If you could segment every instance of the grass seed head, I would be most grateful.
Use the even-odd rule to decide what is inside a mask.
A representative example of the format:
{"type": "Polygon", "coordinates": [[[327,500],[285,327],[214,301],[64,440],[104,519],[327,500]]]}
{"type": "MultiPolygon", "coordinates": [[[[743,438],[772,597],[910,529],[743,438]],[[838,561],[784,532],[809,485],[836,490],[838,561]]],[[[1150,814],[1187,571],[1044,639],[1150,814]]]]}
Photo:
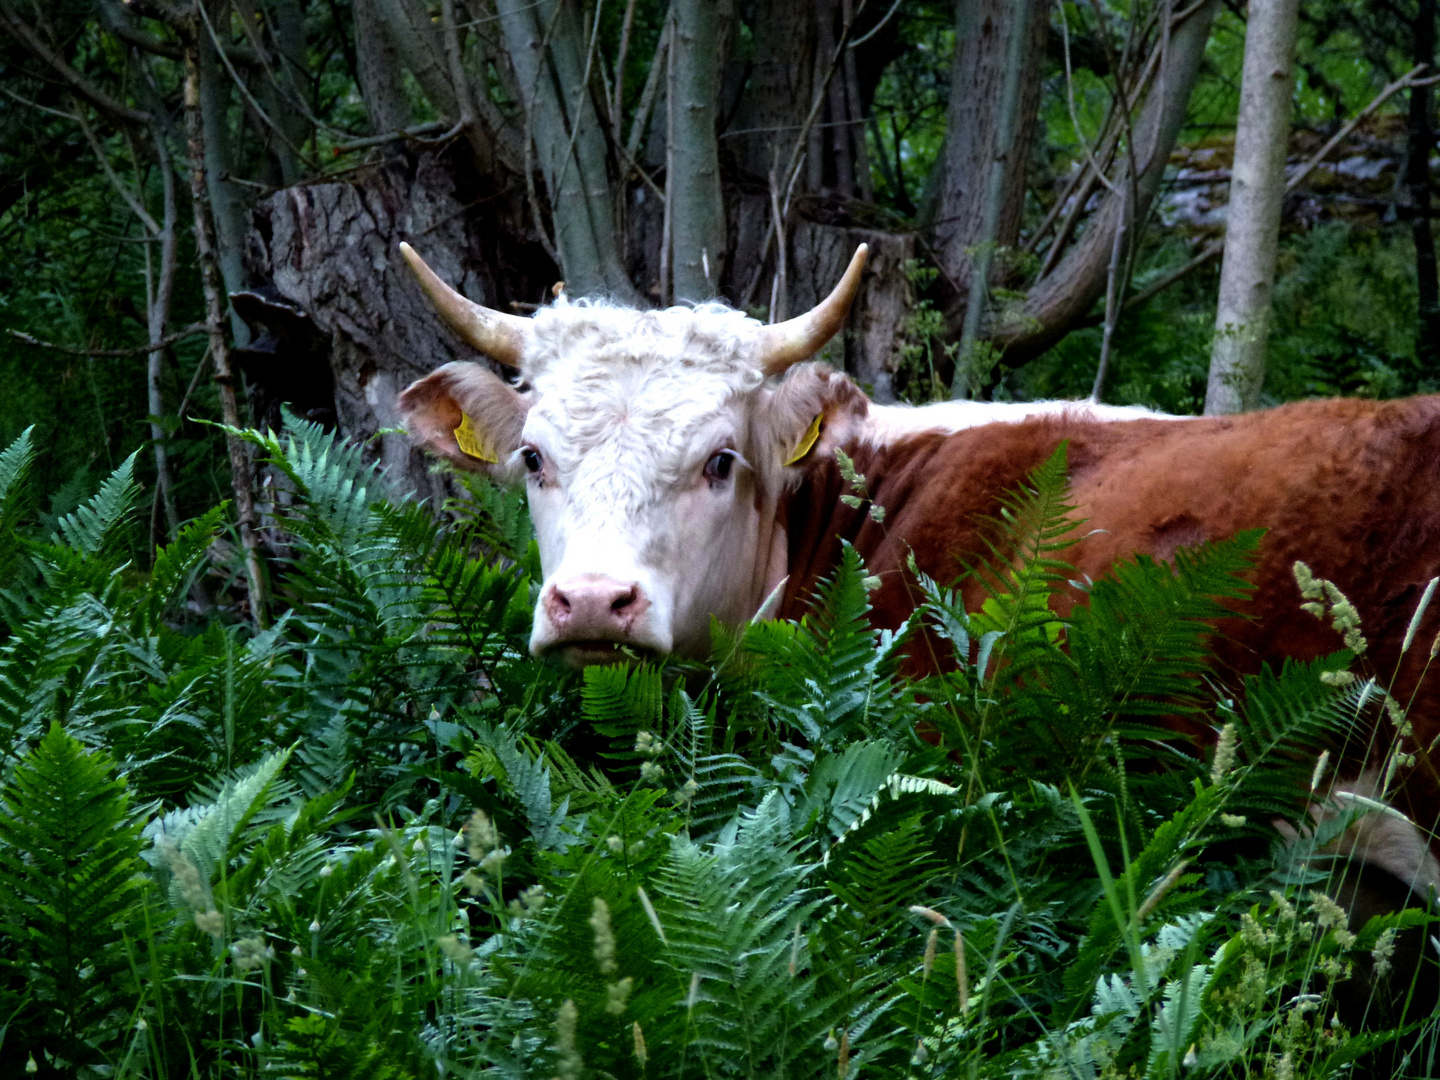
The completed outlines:
{"type": "Polygon", "coordinates": [[[1383,979],[1389,974],[1392,966],[1391,962],[1394,950],[1396,930],[1393,926],[1384,930],[1376,940],[1371,954],[1374,965],[1374,974],[1376,978],[1383,979]]]}
{"type": "Polygon", "coordinates": [[[234,942],[231,949],[236,967],[243,971],[248,971],[260,968],[264,963],[276,959],[273,948],[266,944],[263,937],[255,936],[240,939],[234,942]]]}
{"type": "Polygon", "coordinates": [[[634,979],[628,976],[615,983],[607,984],[607,997],[606,1012],[611,1015],[620,1015],[624,1012],[634,985],[634,979]]]}
{"type": "Polygon", "coordinates": [[[602,898],[596,897],[592,905],[592,915],[588,921],[594,932],[594,956],[602,974],[611,976],[616,970],[616,945],[608,905],[602,898]]]}
{"type": "Polygon", "coordinates": [[[168,840],[163,840],[157,846],[158,851],[170,872],[174,886],[187,906],[196,911],[201,911],[208,907],[206,890],[198,869],[192,859],[168,840]]]}
{"type": "Polygon", "coordinates": [[[640,1024],[637,1020],[632,1026],[634,1045],[634,1055],[643,1069],[647,1063],[648,1057],[644,1035],[640,1024]]]}
{"type": "Polygon", "coordinates": [[[465,828],[467,839],[467,851],[472,860],[479,862],[499,846],[499,836],[494,824],[483,810],[476,809],[471,816],[465,828]]]}
{"type": "Polygon", "coordinates": [[[474,957],[474,950],[464,943],[454,934],[442,935],[436,942],[444,956],[452,962],[459,965],[468,964],[474,957]]]}
{"type": "Polygon", "coordinates": [[[576,1036],[578,1025],[578,1009],[572,999],[567,999],[558,1010],[555,1023],[557,1039],[556,1046],[559,1058],[557,1062],[557,1073],[561,1080],[578,1080],[583,1069],[583,1061],[576,1048],[576,1036]]]}
{"type": "Polygon", "coordinates": [[[954,950],[956,965],[956,973],[958,1004],[961,1013],[967,1012],[969,1004],[969,991],[963,938],[961,932],[957,930],[954,937],[954,950]]]}
{"type": "Polygon", "coordinates": [[[1319,600],[1322,595],[1321,583],[1314,576],[1310,568],[1302,561],[1297,560],[1293,565],[1292,570],[1295,580],[1303,598],[1310,600],[1319,600]]]}
{"type": "Polygon", "coordinates": [[[1230,722],[1222,727],[1217,743],[1211,771],[1211,784],[1218,784],[1225,778],[1233,766],[1235,760],[1237,741],[1237,735],[1234,723],[1230,722]]]}

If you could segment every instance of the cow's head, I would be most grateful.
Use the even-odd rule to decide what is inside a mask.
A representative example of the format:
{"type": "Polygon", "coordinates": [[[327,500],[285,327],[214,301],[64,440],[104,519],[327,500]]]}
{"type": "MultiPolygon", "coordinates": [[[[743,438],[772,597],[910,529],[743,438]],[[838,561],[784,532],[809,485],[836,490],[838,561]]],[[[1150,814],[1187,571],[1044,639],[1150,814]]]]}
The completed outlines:
{"type": "Polygon", "coordinates": [[[842,327],[859,283],[867,251],[862,245],[835,291],[816,308],[795,320],[767,326],[720,303],[645,312],[600,302],[562,300],[527,319],[478,306],[441,282],[406,244],[401,249],[442,316],[473,346],[519,372],[514,386],[477,363],[449,363],[406,389],[399,400],[412,435],[431,451],[465,469],[483,472],[501,481],[526,484],[544,575],[530,642],[533,653],[557,652],[572,664],[612,659],[620,646],[657,653],[704,654],[709,645],[711,615],[733,625],[748,619],[785,574],[785,538],[775,522],[776,499],[804,462],[830,452],[869,406],[854,384],[819,364],[804,364],[779,382],[772,378],[813,355],[842,327]]]}

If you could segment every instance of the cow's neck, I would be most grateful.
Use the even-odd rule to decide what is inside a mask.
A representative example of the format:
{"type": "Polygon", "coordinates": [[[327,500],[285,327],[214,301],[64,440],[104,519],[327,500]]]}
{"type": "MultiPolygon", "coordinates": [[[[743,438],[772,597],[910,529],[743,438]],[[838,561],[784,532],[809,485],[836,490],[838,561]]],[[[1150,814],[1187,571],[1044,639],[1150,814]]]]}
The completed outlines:
{"type": "MultiPolygon", "coordinates": [[[[896,542],[885,543],[889,529],[869,519],[867,507],[857,510],[839,501],[842,495],[858,494],[841,477],[832,452],[817,455],[798,485],[778,494],[771,511],[762,510],[752,612],[788,576],[781,613],[794,618],[804,611],[817,583],[834,571],[842,540],[852,543],[871,568],[885,574],[899,573],[894,563],[899,556],[896,542]],[[878,557],[884,565],[872,563],[878,557]]],[[[1088,402],[1050,401],[1020,403],[958,401],[919,406],[881,406],[872,403],[839,442],[867,480],[868,493],[884,507],[887,522],[893,524],[903,512],[917,481],[913,476],[892,475],[896,468],[932,454],[938,442],[963,430],[987,424],[1014,424],[1038,418],[1066,416],[1108,422],[1144,419],[1181,419],[1134,406],[1110,406],[1088,402]]]]}

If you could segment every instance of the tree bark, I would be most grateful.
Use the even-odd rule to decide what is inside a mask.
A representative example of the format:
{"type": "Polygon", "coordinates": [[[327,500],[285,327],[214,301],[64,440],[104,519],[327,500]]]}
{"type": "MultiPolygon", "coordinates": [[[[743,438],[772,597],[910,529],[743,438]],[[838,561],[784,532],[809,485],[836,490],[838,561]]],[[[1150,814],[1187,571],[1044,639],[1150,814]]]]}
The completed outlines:
{"type": "Polygon", "coordinates": [[[533,139],[548,192],[548,201],[555,232],[555,244],[569,290],[574,294],[601,293],[632,303],[639,299],[623,267],[616,216],[616,197],[609,173],[608,148],[591,93],[592,59],[584,20],[572,0],[498,0],[501,23],[527,117],[528,137],[533,139]]]}
{"type": "Polygon", "coordinates": [[[1130,190],[1134,208],[1122,207],[1117,186],[1132,183],[1127,164],[1113,182],[1116,186],[1092,216],[1083,234],[1052,272],[1033,286],[1018,317],[991,329],[990,340],[1003,349],[1007,365],[1022,363],[1049,348],[1080,321],[1105,291],[1115,234],[1123,219],[1144,222],[1161,184],[1167,163],[1186,115],[1189,99],[1203,60],[1209,33],[1221,0],[1203,0],[1173,26],[1167,56],[1131,128],[1135,132],[1137,173],[1130,190]]]}
{"type": "Polygon", "coordinates": [[[1252,0],[1249,9],[1227,224],[1205,410],[1206,415],[1226,415],[1255,408],[1260,401],[1285,180],[1284,169],[1292,107],[1294,50],[1299,0],[1252,0]]]}
{"type": "MultiPolygon", "coordinates": [[[[1015,132],[1019,118],[1027,35],[1033,9],[1040,6],[1035,0],[1015,0],[1011,7],[999,96],[992,120],[993,137],[987,156],[983,145],[977,148],[982,156],[970,187],[982,191],[979,228],[974,255],[968,258],[969,290],[950,393],[951,400],[968,398],[973,390],[971,383],[977,373],[974,358],[975,345],[985,305],[992,262],[1000,237],[1001,215],[1008,202],[1016,213],[1011,225],[1018,236],[1018,210],[1023,207],[1024,181],[1024,161],[1017,160],[1028,147],[1028,138],[1022,143],[1016,141],[1015,132]]],[[[983,38],[989,27],[971,25],[969,38],[983,38]]],[[[944,249],[954,256],[954,237],[959,230],[950,230],[951,246],[944,249]]],[[[1033,103],[1028,112],[1033,116],[1033,103]]]]}
{"type": "MultiPolygon", "coordinates": [[[[1437,279],[1437,264],[1431,216],[1430,158],[1436,142],[1432,121],[1433,94],[1431,85],[1410,88],[1407,130],[1407,154],[1405,164],[1405,183],[1412,213],[1411,230],[1415,253],[1418,311],[1416,346],[1416,375],[1423,380],[1440,380],[1440,283],[1437,279]]],[[[1436,0],[1419,0],[1413,33],[1414,59],[1417,64],[1434,64],[1436,48],[1436,0]]]]}
{"type": "Polygon", "coordinates": [[[671,206],[671,268],[675,298],[701,301],[716,296],[726,256],[727,232],[716,135],[716,113],[722,57],[719,43],[725,35],[724,23],[730,16],[729,5],[711,0],[676,0],[674,8],[674,56],[673,142],[670,150],[673,167],[667,175],[666,186],[671,206]]]}
{"type": "Polygon", "coordinates": [[[387,31],[384,21],[385,0],[354,0],[354,18],[359,89],[369,115],[372,132],[377,135],[400,131],[409,126],[413,118],[409,104],[405,97],[400,56],[391,34],[387,31]]]}
{"type": "Polygon", "coordinates": [[[769,0],[756,6],[752,38],[755,55],[750,75],[732,126],[735,133],[726,137],[726,148],[735,155],[738,167],[755,178],[765,178],[772,169],[782,169],[812,100],[817,47],[816,4],[813,0],[769,0]]]}
{"type": "MultiPolygon", "coordinates": [[[[199,140],[205,156],[202,173],[206,185],[205,198],[213,216],[214,256],[223,279],[223,296],[244,289],[243,240],[247,225],[246,194],[230,179],[233,167],[229,152],[232,140],[227,113],[230,101],[230,78],[203,27],[198,32],[196,66],[198,120],[204,125],[199,140]]],[[[248,344],[249,328],[232,310],[229,314],[232,337],[238,347],[248,344]]],[[[213,0],[196,0],[197,3],[209,3],[213,0]]]]}
{"type": "MultiPolygon", "coordinates": [[[[164,205],[160,236],[160,256],[158,276],[154,289],[149,291],[147,318],[148,337],[152,345],[163,341],[170,311],[176,267],[176,247],[178,220],[174,170],[164,143],[164,133],[155,125],[152,131],[163,181],[164,205]]],[[[157,484],[170,537],[174,539],[179,533],[179,522],[168,459],[167,434],[159,422],[165,411],[162,384],[165,350],[159,346],[147,355],[147,406],[153,419],[150,425],[157,476],[157,484]]]]}
{"type": "Polygon", "coordinates": [[[1040,73],[1050,9],[1042,2],[1015,3],[1011,0],[978,0],[957,4],[956,47],[951,70],[951,86],[932,245],[944,275],[959,291],[948,314],[954,325],[962,325],[974,267],[975,247],[988,238],[988,248],[1013,245],[1018,238],[1023,212],[1028,158],[1038,116],[1040,73]],[[1009,132],[1002,132],[1006,83],[1013,83],[1015,93],[1009,132]],[[992,213],[987,207],[987,195],[993,190],[998,167],[999,201],[992,213]],[[1021,58],[1017,70],[1008,69],[1012,56],[1021,58]]]}
{"type": "MultiPolygon", "coordinates": [[[[203,45],[198,25],[192,22],[185,52],[184,104],[195,238],[205,300],[209,351],[220,396],[224,424],[238,429],[240,422],[233,370],[223,324],[225,307],[220,262],[216,247],[208,184],[206,129],[201,52],[203,45]]],[[[226,439],[231,465],[233,491],[246,570],[251,616],[262,627],[269,621],[266,580],[260,558],[253,490],[253,472],[245,443],[235,435],[227,432],[226,439]]]]}

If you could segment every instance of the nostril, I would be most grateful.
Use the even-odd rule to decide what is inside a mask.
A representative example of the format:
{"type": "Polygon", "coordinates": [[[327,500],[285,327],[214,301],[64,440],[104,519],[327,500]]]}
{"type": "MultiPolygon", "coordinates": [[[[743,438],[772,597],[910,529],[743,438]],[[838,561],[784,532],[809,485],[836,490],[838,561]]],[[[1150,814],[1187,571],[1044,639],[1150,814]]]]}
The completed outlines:
{"type": "Polygon", "coordinates": [[[633,604],[637,598],[637,589],[632,586],[615,598],[610,605],[613,612],[620,613],[633,604]]]}
{"type": "Polygon", "coordinates": [[[564,612],[568,613],[571,609],[571,603],[569,597],[562,591],[558,589],[552,589],[552,600],[555,607],[564,612]]]}

